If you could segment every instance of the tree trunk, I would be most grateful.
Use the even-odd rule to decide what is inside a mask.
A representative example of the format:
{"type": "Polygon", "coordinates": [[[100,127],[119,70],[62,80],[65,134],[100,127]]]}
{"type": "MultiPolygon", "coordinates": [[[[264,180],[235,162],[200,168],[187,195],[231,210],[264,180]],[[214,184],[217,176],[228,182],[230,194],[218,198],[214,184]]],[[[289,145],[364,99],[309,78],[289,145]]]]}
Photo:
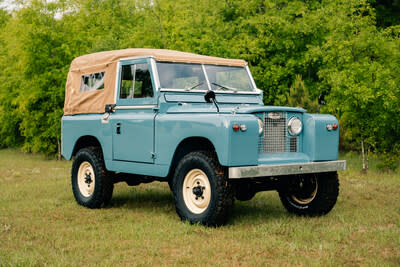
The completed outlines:
{"type": "Polygon", "coordinates": [[[368,153],[365,148],[365,143],[363,137],[361,140],[362,157],[362,169],[364,173],[365,171],[365,174],[368,170],[368,153]]]}
{"type": "Polygon", "coordinates": [[[61,140],[59,139],[57,139],[58,151],[58,160],[61,160],[62,156],[61,158],[61,140]]]}

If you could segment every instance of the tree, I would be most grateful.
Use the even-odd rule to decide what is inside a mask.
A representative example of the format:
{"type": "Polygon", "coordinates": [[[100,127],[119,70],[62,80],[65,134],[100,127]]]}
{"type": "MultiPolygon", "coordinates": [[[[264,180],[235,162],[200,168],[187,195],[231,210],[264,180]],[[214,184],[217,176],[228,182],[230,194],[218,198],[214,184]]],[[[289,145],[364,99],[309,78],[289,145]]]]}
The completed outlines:
{"type": "Polygon", "coordinates": [[[314,100],[314,101],[310,99],[308,90],[305,85],[303,80],[302,79],[301,75],[296,75],[295,81],[293,83],[290,88],[290,92],[287,96],[288,100],[288,105],[290,106],[297,107],[301,107],[307,110],[307,112],[312,113],[316,113],[318,110],[318,104],[316,100],[314,100]]]}

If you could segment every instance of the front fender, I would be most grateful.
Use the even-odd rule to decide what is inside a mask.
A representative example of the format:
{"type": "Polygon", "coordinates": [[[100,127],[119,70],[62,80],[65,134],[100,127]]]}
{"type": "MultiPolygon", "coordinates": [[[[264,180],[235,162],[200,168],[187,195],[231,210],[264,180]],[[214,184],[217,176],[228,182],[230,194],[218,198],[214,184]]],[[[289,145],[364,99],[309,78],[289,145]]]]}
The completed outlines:
{"type": "Polygon", "coordinates": [[[311,161],[318,161],[337,160],[338,156],[339,136],[339,129],[330,131],[326,128],[328,124],[335,124],[339,125],[338,120],[334,116],[326,114],[305,114],[303,120],[304,126],[303,147],[304,153],[308,155],[311,161]]]}
{"type": "Polygon", "coordinates": [[[196,114],[195,118],[192,114],[161,114],[157,116],[155,126],[155,144],[157,156],[156,164],[165,165],[171,165],[173,156],[179,144],[184,140],[191,137],[201,137],[210,141],[213,145],[216,151],[220,164],[224,166],[240,166],[257,165],[258,122],[255,116],[246,114],[240,115],[212,113],[214,114],[196,114]],[[246,125],[246,131],[233,131],[232,126],[235,124],[242,125],[246,125]]]}

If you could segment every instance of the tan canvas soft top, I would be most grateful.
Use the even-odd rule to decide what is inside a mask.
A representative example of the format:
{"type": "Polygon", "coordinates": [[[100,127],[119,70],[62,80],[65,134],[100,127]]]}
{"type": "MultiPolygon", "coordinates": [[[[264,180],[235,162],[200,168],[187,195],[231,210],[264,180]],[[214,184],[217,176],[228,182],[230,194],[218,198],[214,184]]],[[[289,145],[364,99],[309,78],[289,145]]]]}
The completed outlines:
{"type": "Polygon", "coordinates": [[[200,55],[191,53],[162,49],[145,49],[133,48],[131,49],[115,50],[95,53],[81,56],[76,58],[72,61],[67,79],[64,108],[64,115],[68,115],[90,113],[103,113],[106,104],[115,104],[114,94],[118,61],[123,58],[138,57],[142,57],[146,56],[153,57],[158,61],[172,62],[193,63],[217,65],[240,66],[247,66],[247,61],[236,59],[230,59],[200,55]],[[104,85],[104,89],[85,92],[80,91],[82,76],[90,74],[100,73],[105,71],[104,85]]]}

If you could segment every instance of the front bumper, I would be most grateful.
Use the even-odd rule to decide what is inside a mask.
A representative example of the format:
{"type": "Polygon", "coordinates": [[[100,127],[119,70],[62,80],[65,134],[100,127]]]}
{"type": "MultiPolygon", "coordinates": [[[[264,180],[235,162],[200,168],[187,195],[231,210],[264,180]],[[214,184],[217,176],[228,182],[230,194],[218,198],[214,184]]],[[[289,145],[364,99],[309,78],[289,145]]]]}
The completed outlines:
{"type": "Polygon", "coordinates": [[[232,179],[248,178],[277,176],[303,174],[316,173],[331,172],[338,171],[346,169],[346,160],[339,160],[335,161],[313,162],[292,164],[266,165],[250,166],[238,167],[229,167],[229,178],[232,179]]]}

